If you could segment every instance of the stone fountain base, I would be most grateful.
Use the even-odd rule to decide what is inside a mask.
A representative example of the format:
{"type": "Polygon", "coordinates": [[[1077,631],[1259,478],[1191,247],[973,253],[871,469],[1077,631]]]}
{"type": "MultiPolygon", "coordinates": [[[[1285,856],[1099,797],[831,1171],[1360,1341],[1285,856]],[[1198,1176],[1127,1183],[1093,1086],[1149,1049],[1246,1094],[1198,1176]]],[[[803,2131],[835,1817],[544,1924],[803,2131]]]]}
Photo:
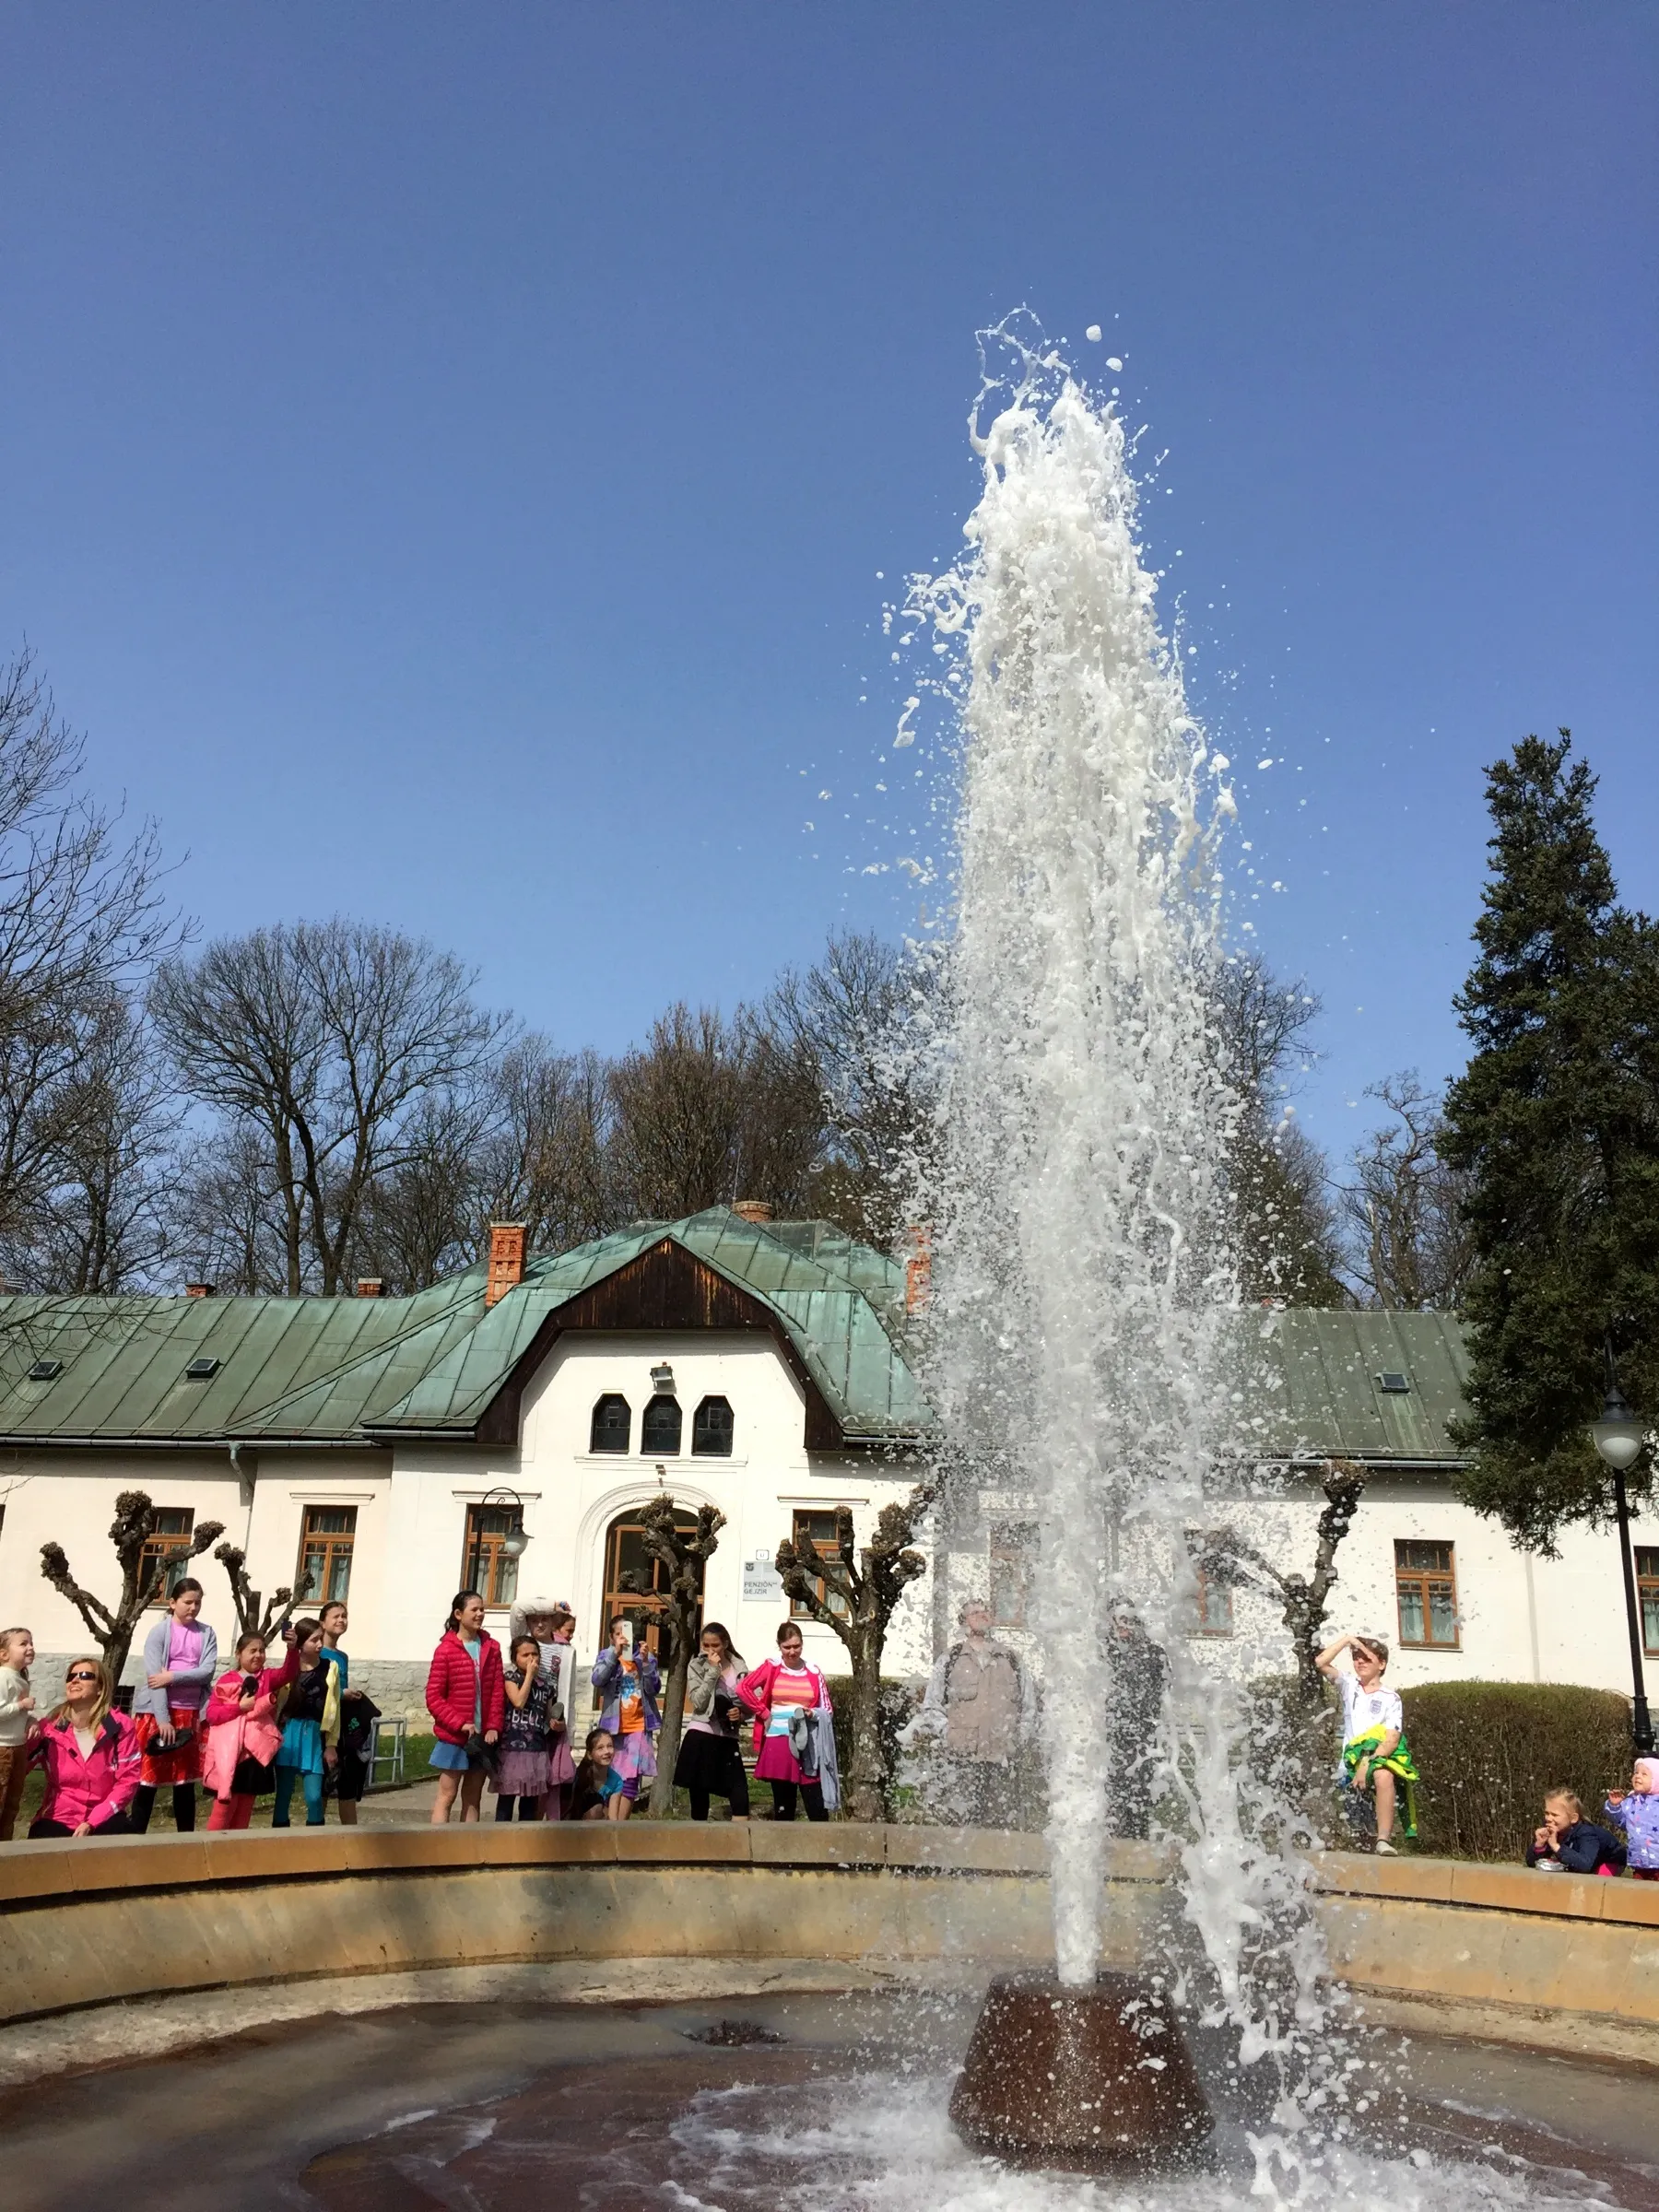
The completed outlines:
{"type": "Polygon", "coordinates": [[[1065,1988],[1052,1971],[1004,1974],[992,1982],[949,2106],[952,2124],[972,2146],[1012,2162],[1088,2171],[1171,2167],[1201,2159],[1211,2128],[1210,2115],[1177,2021],[1158,1984],[1144,1976],[1102,1971],[1090,1988],[1065,1988]]]}

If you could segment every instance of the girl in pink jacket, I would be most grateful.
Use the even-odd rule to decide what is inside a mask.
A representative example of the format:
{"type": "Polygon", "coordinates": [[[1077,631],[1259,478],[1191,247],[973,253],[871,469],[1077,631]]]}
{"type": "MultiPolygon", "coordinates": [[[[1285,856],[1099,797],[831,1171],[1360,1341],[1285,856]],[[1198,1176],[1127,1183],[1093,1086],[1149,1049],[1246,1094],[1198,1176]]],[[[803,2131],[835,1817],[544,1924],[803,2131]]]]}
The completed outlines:
{"type": "Polygon", "coordinates": [[[265,1639],[253,1631],[238,1640],[235,1668],[217,1680],[204,1715],[206,1735],[202,1777],[216,1799],[207,1826],[212,1832],[247,1829],[256,1798],[275,1787],[274,1766],[283,1734],[276,1711],[277,1693],[298,1673],[299,1647],[291,1648],[284,1669],[267,1669],[265,1639]]]}
{"type": "Polygon", "coordinates": [[[140,1757],[134,1724],[126,1714],[111,1709],[112,1683],[101,1658],[82,1655],[68,1662],[63,1700],[46,1718],[30,1750],[30,1763],[44,1769],[45,1792],[41,1810],[28,1830],[31,1839],[122,1835],[129,1831],[127,1810],[139,1784],[140,1757]]]}

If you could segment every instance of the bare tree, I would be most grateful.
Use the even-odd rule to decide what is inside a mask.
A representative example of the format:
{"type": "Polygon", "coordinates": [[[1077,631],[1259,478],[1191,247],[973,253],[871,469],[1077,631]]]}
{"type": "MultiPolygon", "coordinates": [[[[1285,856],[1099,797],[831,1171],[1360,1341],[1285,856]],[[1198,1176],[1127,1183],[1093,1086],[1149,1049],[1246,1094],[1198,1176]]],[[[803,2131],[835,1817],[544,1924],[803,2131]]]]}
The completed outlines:
{"type": "Polygon", "coordinates": [[[605,1234],[624,1218],[610,1147],[613,1116],[608,1068],[596,1053],[559,1053],[544,1037],[532,1033],[520,1038],[490,1073],[491,1126],[478,1159],[475,1218],[480,1233],[491,1219],[524,1220],[532,1247],[561,1251],[605,1234]]]}
{"type": "Polygon", "coordinates": [[[58,716],[51,696],[26,650],[0,667],[0,1237],[27,1238],[29,1212],[56,1183],[65,1153],[85,1141],[104,1103],[98,1086],[84,1080],[86,1066],[127,987],[179,939],[179,924],[164,905],[158,835],[147,821],[124,842],[116,817],[96,806],[80,788],[84,746],[58,716]]]}
{"type": "Polygon", "coordinates": [[[457,960],[400,933],[337,919],[327,923],[278,925],[213,944],[198,959],[166,961],[157,972],[150,997],[153,1018],[189,1093],[225,1115],[234,1130],[256,1129],[268,1148],[287,1293],[338,1293],[349,1278],[360,1223],[375,1178],[394,1173],[408,1158],[423,1106],[483,1068],[502,1040],[504,1019],[478,1010],[471,996],[474,977],[457,960]]]}
{"type": "Polygon", "coordinates": [[[831,1628],[848,1651],[853,1683],[852,1706],[854,1753],[845,1784],[848,1807],[858,1820],[879,1821],[887,1818],[890,1778],[888,1752],[881,1728],[881,1669],[889,1621],[905,1588],[927,1571],[924,1558],[911,1547],[920,1525],[938,1496],[942,1478],[935,1476],[913,1487],[906,1501],[888,1503],[879,1513],[870,1544],[858,1547],[851,1510],[839,1508],[834,1548],[821,1551],[809,1535],[780,1543],[775,1563],[785,1594],[816,1620],[831,1628]]]}
{"type": "MultiPolygon", "coordinates": [[[[714,1553],[726,1517],[715,1506],[698,1507],[695,1529],[679,1527],[679,1510],[665,1488],[639,1511],[641,1546],[648,1559],[663,1571],[664,1583],[653,1590],[649,1579],[631,1570],[623,1572],[619,1587],[653,1598],[656,1609],[667,1615],[672,1641],[669,1667],[663,1689],[662,1724],[657,1748],[657,1769],[648,1807],[653,1817],[665,1818],[672,1811],[675,1771],[681,1741],[688,1671],[708,1559],[714,1553]]],[[[666,1470],[660,1463],[655,1471],[665,1485],[666,1470]]]]}
{"type": "Polygon", "coordinates": [[[1236,1531],[1225,1528],[1207,1537],[1199,1561],[1206,1576],[1221,1584],[1254,1586],[1278,1600],[1294,1654],[1298,1694],[1305,1706],[1324,1709],[1324,1684],[1313,1661],[1323,1643],[1329,1595],[1337,1580],[1336,1555],[1358,1512],[1367,1473],[1352,1461],[1335,1459],[1326,1462],[1319,1481],[1326,1501],[1318,1518],[1313,1571],[1309,1576],[1268,1558],[1236,1531]]]}
{"type": "Polygon", "coordinates": [[[173,1156],[180,1119],[175,1098],[157,1061],[146,1026],[125,1000],[113,996],[86,1034],[81,1065],[65,1083],[62,1134],[8,1235],[0,1241],[7,1279],[31,1289],[74,1295],[112,1293],[152,1281],[171,1254],[176,1184],[173,1156]]]}
{"type": "Polygon", "coordinates": [[[302,1570],[296,1586],[279,1586],[261,1606],[261,1593],[252,1587],[246,1571],[245,1554],[241,1548],[227,1543],[218,1545],[212,1556],[225,1567],[231,1588],[240,1636],[256,1633],[265,1640],[286,1628],[297,1606],[310,1596],[313,1580],[309,1567],[302,1570]]]}
{"type": "Polygon", "coordinates": [[[282,1237],[281,1193],[268,1134],[245,1122],[188,1145],[181,1158],[171,1206],[174,1250],[187,1279],[209,1282],[227,1294],[253,1295],[288,1288],[288,1252],[282,1237]]]}
{"type": "Polygon", "coordinates": [[[1312,1062],[1306,1034],[1320,1011],[1318,999],[1300,980],[1288,983],[1276,977],[1260,952],[1233,952],[1216,963],[1210,981],[1218,1051],[1241,1105],[1227,1163],[1236,1250],[1246,1295],[1297,1306],[1332,1306],[1349,1302],[1338,1272],[1342,1252],[1325,1159],[1296,1119],[1288,1098],[1312,1062]]]}
{"type": "Polygon", "coordinates": [[[693,1013],[682,1001],[656,1020],[645,1046],[628,1053],[611,1070],[610,1091],[616,1119],[613,1151],[625,1208],[632,1216],[673,1219],[741,1194],[734,1188],[744,1122],[742,1058],[719,1014],[706,1007],[693,1013]]]}
{"type": "Polygon", "coordinates": [[[145,1545],[157,1532],[157,1511],[147,1493],[135,1490],[118,1494],[110,1536],[122,1571],[121,1595],[112,1608],[76,1583],[63,1547],[53,1541],[41,1546],[42,1575],[74,1606],[100,1649],[112,1681],[118,1682],[126,1663],[135,1627],[162,1589],[171,1570],[184,1558],[193,1558],[206,1550],[223,1533],[223,1524],[206,1521],[167,1555],[155,1554],[146,1562],[145,1545]]]}
{"type": "Polygon", "coordinates": [[[1470,1179],[1441,1158],[1442,1096],[1408,1069],[1370,1088],[1365,1095],[1380,1100],[1395,1119],[1374,1131],[1353,1157],[1353,1180],[1341,1189],[1340,1206],[1348,1249],[1348,1267],[1369,1302],[1389,1311],[1450,1310],[1457,1307],[1475,1264],[1474,1238],[1462,1211],[1470,1179]]]}
{"type": "Polygon", "coordinates": [[[868,933],[834,933],[819,960],[804,971],[786,970],[762,1005],[759,1018],[784,1044],[817,1092],[818,1153],[813,1174],[813,1209],[882,1249],[891,1249],[904,1227],[903,1184],[929,1127],[931,1098],[914,1033],[936,993],[938,969],[868,933]]]}

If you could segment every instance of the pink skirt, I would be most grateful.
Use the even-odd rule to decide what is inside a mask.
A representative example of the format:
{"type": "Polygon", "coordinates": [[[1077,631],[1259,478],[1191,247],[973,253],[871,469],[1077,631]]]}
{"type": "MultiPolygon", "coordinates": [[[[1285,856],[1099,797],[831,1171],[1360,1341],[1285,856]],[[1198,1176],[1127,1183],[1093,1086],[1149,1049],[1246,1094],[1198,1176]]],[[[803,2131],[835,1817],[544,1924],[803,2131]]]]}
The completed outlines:
{"type": "Polygon", "coordinates": [[[631,1781],[637,1783],[654,1779],[657,1770],[653,1737],[644,1730],[622,1735],[617,1738],[613,1771],[626,1783],[631,1781]]]}
{"type": "Polygon", "coordinates": [[[550,1786],[557,1787],[572,1783],[575,1777],[575,1764],[571,1751],[569,1733],[567,1729],[553,1736],[550,1747],[548,1781],[550,1786]]]}

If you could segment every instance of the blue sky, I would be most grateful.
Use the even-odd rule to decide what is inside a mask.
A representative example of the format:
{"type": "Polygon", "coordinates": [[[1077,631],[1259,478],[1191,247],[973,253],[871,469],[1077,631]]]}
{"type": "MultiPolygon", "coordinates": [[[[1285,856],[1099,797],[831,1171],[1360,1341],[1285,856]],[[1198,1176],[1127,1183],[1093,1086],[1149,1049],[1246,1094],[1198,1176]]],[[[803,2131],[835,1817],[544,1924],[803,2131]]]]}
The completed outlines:
{"type": "Polygon", "coordinates": [[[14,5],[0,24],[0,646],[28,636],[88,745],[97,786],[157,817],[204,935],[337,909],[418,929],[477,964],[484,991],[567,1042],[619,1048],[674,996],[734,1003],[845,922],[898,931],[912,919],[899,877],[862,873],[906,844],[904,818],[870,790],[895,711],[878,609],[902,571],[952,557],[975,486],[964,433],[979,326],[1026,302],[1057,338],[1101,323],[1158,471],[1149,542],[1182,586],[1195,696],[1236,757],[1277,761],[1247,778],[1241,904],[1274,959],[1324,996],[1309,1124],[1340,1154],[1364,1120],[1363,1086],[1406,1064],[1441,1075],[1461,1056],[1448,1001],[1465,968],[1483,861],[1482,766],[1524,732],[1569,722],[1601,775],[1601,821],[1628,899],[1659,906],[1653,761],[1658,14],[1640,5],[1241,6],[796,6],[121,7],[14,5]]]}

